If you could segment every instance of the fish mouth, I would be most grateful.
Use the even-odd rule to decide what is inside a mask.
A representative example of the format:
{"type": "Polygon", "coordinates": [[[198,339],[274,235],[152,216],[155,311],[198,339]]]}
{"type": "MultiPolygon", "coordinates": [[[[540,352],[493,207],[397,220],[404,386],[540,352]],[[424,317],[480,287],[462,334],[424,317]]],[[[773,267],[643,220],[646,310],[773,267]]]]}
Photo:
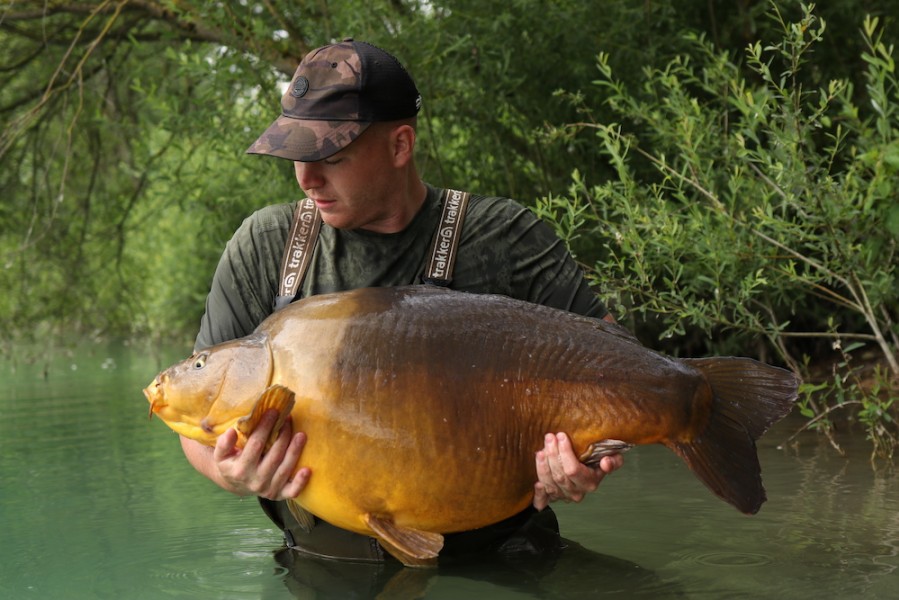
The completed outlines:
{"type": "Polygon", "coordinates": [[[150,405],[148,418],[152,418],[153,414],[158,412],[167,406],[163,399],[164,395],[161,378],[158,375],[151,384],[142,390],[150,405]]]}

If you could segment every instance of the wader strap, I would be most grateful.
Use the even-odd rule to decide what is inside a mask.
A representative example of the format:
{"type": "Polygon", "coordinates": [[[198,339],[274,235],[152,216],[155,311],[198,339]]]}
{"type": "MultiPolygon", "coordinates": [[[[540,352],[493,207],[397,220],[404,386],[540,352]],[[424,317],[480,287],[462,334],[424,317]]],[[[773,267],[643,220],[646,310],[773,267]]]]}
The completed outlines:
{"type": "Polygon", "coordinates": [[[319,211],[313,200],[305,198],[297,204],[288,240],[282,260],[279,282],[279,291],[275,301],[274,310],[277,311],[290,304],[298,292],[312,258],[321,225],[319,211]]]}
{"type": "MultiPolygon", "coordinates": [[[[274,311],[278,311],[290,304],[297,295],[312,258],[322,222],[317,208],[313,200],[306,198],[297,204],[281,265],[278,295],[275,300],[274,311]]],[[[444,193],[441,219],[433,239],[428,256],[428,266],[422,278],[423,283],[447,287],[451,281],[463,223],[470,195],[468,192],[447,189],[444,193]]]]}
{"type": "Polygon", "coordinates": [[[422,278],[423,283],[447,287],[451,283],[454,266],[467,206],[470,196],[468,192],[447,189],[444,194],[441,220],[434,237],[428,256],[428,266],[422,278]]]}

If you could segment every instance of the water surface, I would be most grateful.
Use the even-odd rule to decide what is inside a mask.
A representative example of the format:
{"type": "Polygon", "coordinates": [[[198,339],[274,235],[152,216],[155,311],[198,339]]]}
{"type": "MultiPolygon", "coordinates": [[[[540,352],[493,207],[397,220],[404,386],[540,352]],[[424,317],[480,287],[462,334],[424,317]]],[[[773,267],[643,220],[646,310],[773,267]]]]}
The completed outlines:
{"type": "MultiPolygon", "coordinates": [[[[769,500],[755,517],[745,517],[710,494],[673,454],[657,446],[630,451],[624,466],[581,505],[556,505],[565,537],[577,542],[557,560],[480,564],[430,571],[336,565],[278,553],[282,539],[251,499],[240,499],[225,493],[195,473],[182,456],[176,435],[157,420],[147,420],[147,404],[140,392],[156,372],[160,363],[137,352],[96,346],[53,364],[45,381],[42,368],[0,366],[0,580],[5,598],[128,598],[287,598],[416,597],[443,599],[466,597],[515,598],[899,598],[899,483],[891,468],[871,468],[868,443],[862,438],[840,438],[848,454],[843,458],[813,434],[800,435],[798,447],[778,451],[777,446],[801,425],[797,419],[783,423],[762,440],[759,448],[769,500]]],[[[162,360],[164,366],[180,357],[173,351],[162,360]]]]}

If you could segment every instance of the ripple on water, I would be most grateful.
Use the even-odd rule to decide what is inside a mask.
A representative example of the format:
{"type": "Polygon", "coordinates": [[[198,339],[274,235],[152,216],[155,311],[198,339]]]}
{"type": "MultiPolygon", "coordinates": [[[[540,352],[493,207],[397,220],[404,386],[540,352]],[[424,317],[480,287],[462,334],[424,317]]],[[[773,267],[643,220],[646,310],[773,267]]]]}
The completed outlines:
{"type": "Polygon", "coordinates": [[[161,596],[200,598],[211,597],[242,598],[257,598],[263,588],[280,575],[272,556],[274,545],[271,530],[252,528],[238,528],[210,540],[211,544],[208,548],[197,544],[199,532],[192,532],[180,538],[170,539],[163,552],[165,558],[147,566],[149,578],[154,581],[154,591],[161,596]]]}
{"type": "Polygon", "coordinates": [[[717,567],[740,568],[738,567],[754,568],[770,564],[774,561],[773,557],[765,554],[748,552],[724,551],[718,551],[716,552],[706,552],[688,553],[682,554],[679,562],[696,564],[706,566],[717,567]]]}

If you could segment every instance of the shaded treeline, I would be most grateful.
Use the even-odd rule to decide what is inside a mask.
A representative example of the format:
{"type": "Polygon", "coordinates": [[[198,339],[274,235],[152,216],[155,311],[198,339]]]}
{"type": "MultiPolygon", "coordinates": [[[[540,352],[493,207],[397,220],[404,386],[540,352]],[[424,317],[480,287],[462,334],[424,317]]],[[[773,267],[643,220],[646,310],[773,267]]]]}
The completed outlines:
{"type": "MultiPolygon", "coordinates": [[[[649,344],[676,354],[731,352],[756,355],[805,370],[804,359],[833,356],[843,383],[854,373],[850,358],[868,353],[895,370],[899,294],[895,274],[899,215],[892,211],[899,158],[896,81],[891,45],[898,37],[890,0],[836,0],[810,10],[800,2],[726,1],[645,2],[504,0],[273,2],[130,1],[14,2],[0,8],[0,332],[4,353],[25,348],[37,354],[85,339],[115,336],[189,348],[217,256],[241,219],[258,206],[299,196],[289,162],[244,156],[244,150],[276,114],[282,85],[307,50],[351,35],[393,51],[411,70],[424,96],[418,160],[428,182],[517,197],[556,222],[617,312],[649,344]]],[[[824,414],[834,400],[807,407],[811,416],[824,414]]]]}

